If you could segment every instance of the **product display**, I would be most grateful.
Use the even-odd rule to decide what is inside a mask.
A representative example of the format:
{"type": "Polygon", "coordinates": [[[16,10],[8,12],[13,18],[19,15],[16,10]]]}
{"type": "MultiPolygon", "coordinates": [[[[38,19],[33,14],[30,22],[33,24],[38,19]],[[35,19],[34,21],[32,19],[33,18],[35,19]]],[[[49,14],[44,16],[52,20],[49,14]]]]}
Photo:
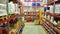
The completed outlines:
{"type": "Polygon", "coordinates": [[[14,4],[15,8],[15,14],[20,14],[19,7],[18,9],[18,4],[14,4]]]}
{"type": "Polygon", "coordinates": [[[7,15],[7,9],[6,11],[7,7],[7,3],[6,5],[7,1],[8,0],[4,0],[0,1],[0,16],[4,16],[7,15]]]}
{"type": "Polygon", "coordinates": [[[47,9],[44,10],[46,11],[42,14],[44,14],[43,21],[43,25],[46,30],[51,34],[60,34],[60,27],[59,29],[60,25],[59,27],[60,20],[59,22],[60,18],[59,15],[60,17],[59,13],[60,14],[59,10],[60,12],[59,8],[60,10],[59,6],[60,8],[60,4],[57,2],[60,2],[60,1],[48,0],[48,2],[46,3],[49,3],[45,5],[47,5],[47,9]],[[54,3],[55,3],[55,4],[54,5],[54,3]]]}
{"type": "MultiPolygon", "coordinates": [[[[1,1],[0,2],[0,34],[13,34],[19,33],[20,34],[20,30],[19,32],[20,28],[21,25],[24,26],[24,25],[22,25],[23,24],[22,20],[19,18],[21,18],[20,15],[20,11],[19,4],[18,3],[14,3],[16,2],[14,1],[9,0],[9,3],[8,0],[3,0],[1,1]],[[16,22],[20,21],[19,22],[19,23],[16,22]],[[5,2],[6,2],[6,3],[5,4],[5,2]],[[7,4],[7,2],[8,2],[8,3],[7,4]],[[14,32],[15,33],[13,33],[13,32],[14,32]]],[[[23,29],[23,27],[21,28],[23,29]]]]}
{"type": "Polygon", "coordinates": [[[48,6],[50,7],[50,13],[53,13],[53,6],[52,5],[48,6]]]}
{"type": "Polygon", "coordinates": [[[60,14],[60,4],[56,4],[55,7],[55,12],[56,14],[60,14]]]}
{"type": "Polygon", "coordinates": [[[29,34],[27,33],[31,34],[33,33],[36,34],[60,34],[60,0],[1,0],[0,3],[0,34],[29,34]]]}
{"type": "Polygon", "coordinates": [[[8,2],[8,9],[9,9],[8,13],[10,14],[14,14],[15,8],[14,4],[12,3],[14,2],[10,2],[9,4],[8,2]]]}
{"type": "Polygon", "coordinates": [[[2,4],[6,4],[7,0],[1,0],[0,3],[2,4]]]}

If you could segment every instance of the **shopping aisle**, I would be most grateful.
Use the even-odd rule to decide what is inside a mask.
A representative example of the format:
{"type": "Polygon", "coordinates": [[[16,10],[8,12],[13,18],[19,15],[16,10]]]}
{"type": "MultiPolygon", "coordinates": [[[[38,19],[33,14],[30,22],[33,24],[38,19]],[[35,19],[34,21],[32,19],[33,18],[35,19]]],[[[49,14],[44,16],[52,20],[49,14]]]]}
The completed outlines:
{"type": "Polygon", "coordinates": [[[47,34],[44,30],[42,26],[40,25],[35,25],[35,23],[25,23],[25,26],[23,30],[22,34],[47,34]]]}

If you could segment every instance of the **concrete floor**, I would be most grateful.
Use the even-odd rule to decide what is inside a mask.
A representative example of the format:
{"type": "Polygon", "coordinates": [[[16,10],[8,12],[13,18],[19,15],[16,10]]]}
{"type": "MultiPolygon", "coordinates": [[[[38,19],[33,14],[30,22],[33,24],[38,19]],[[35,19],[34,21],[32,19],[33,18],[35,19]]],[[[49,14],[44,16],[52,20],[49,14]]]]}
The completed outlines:
{"type": "Polygon", "coordinates": [[[44,28],[40,25],[35,25],[35,23],[25,23],[25,26],[23,30],[22,34],[47,34],[45,30],[44,32],[44,28]]]}

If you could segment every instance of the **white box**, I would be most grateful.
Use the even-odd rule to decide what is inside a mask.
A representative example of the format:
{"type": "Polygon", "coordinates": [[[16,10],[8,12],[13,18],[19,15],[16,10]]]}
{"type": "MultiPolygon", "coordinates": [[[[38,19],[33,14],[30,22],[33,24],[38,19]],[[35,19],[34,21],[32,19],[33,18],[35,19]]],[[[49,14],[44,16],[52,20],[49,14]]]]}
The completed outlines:
{"type": "Polygon", "coordinates": [[[48,6],[50,7],[50,13],[53,13],[53,6],[52,5],[48,6]]]}
{"type": "Polygon", "coordinates": [[[0,10],[0,16],[8,15],[7,12],[7,10],[0,10]]]}
{"type": "Polygon", "coordinates": [[[15,12],[15,7],[13,3],[11,2],[9,3],[8,4],[8,14],[14,14],[15,12]]]}
{"type": "Polygon", "coordinates": [[[55,7],[55,12],[56,14],[60,14],[60,4],[56,4],[55,7]]]}
{"type": "Polygon", "coordinates": [[[0,9],[2,10],[6,10],[7,8],[6,4],[0,4],[0,9]]]}

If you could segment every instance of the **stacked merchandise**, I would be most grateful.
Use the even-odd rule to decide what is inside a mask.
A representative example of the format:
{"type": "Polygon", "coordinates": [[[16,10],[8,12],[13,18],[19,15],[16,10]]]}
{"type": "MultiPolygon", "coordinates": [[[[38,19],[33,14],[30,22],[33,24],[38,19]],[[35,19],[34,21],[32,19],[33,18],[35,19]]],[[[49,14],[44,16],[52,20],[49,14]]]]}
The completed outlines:
{"type": "Polygon", "coordinates": [[[8,0],[1,0],[0,3],[0,34],[20,34],[24,26],[24,24],[20,16],[20,10],[19,6],[17,2],[17,0],[16,1],[14,0],[9,0],[9,2],[8,4],[8,0]],[[21,26],[22,26],[22,27],[21,28],[21,26]],[[21,30],[21,31],[20,32],[20,30],[21,30]]]}
{"type": "Polygon", "coordinates": [[[42,3],[34,0],[29,0],[25,1],[26,6],[25,4],[23,7],[24,12],[23,10],[25,17],[24,16],[25,20],[29,21],[33,21],[37,19],[39,19],[39,12],[38,12],[40,8],[41,4],[42,3]]]}
{"type": "Polygon", "coordinates": [[[8,10],[9,8],[8,14],[20,14],[20,11],[18,10],[19,8],[18,9],[18,4],[11,2],[9,3],[8,4],[8,10]]]}
{"type": "Polygon", "coordinates": [[[8,0],[3,0],[1,1],[0,2],[0,16],[2,16],[7,15],[7,3],[6,5],[7,1],[8,0]]]}
{"type": "Polygon", "coordinates": [[[0,3],[0,34],[8,34],[8,27],[7,29],[8,25],[7,27],[7,22],[5,22],[3,21],[7,19],[7,3],[6,5],[7,1],[8,0],[1,0],[0,3]],[[3,22],[3,23],[2,24],[2,22],[3,22]]]}
{"type": "Polygon", "coordinates": [[[44,13],[43,14],[44,18],[43,16],[43,25],[47,31],[51,34],[60,34],[60,24],[59,26],[60,22],[60,7],[59,9],[60,5],[60,3],[59,5],[60,1],[58,0],[48,0],[48,4],[47,2],[46,6],[45,10],[46,9],[44,13]]]}
{"type": "Polygon", "coordinates": [[[15,18],[14,22],[12,19],[9,23],[10,24],[9,29],[9,34],[18,34],[22,33],[23,28],[24,26],[23,22],[21,18],[15,18]]]}
{"type": "Polygon", "coordinates": [[[12,16],[8,17],[10,18],[15,15],[16,15],[15,18],[10,20],[9,23],[9,34],[20,34],[22,30],[24,25],[22,20],[20,16],[20,12],[19,6],[18,3],[13,2],[15,1],[10,1],[8,4],[8,10],[9,8],[8,14],[12,16]],[[19,16],[17,16],[18,14],[19,16]],[[20,30],[21,30],[21,31],[20,32],[20,30]]]}
{"type": "Polygon", "coordinates": [[[38,19],[40,17],[37,16],[40,14],[38,12],[26,12],[25,17],[26,19],[25,20],[28,20],[28,17],[29,19],[32,19],[33,22],[34,20],[38,19]],[[34,16],[35,16],[35,17],[34,16]],[[33,17],[34,17],[34,18],[33,17]]]}

